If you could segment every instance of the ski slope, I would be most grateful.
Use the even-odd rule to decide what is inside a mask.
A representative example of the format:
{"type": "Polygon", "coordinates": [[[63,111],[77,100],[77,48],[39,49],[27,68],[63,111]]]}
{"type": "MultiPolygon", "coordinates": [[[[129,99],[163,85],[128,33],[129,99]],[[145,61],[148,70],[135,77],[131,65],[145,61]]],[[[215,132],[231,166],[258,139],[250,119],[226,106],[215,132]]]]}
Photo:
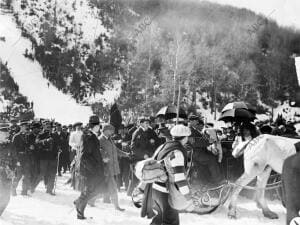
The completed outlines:
{"type": "Polygon", "coordinates": [[[18,28],[12,15],[0,11],[0,36],[5,37],[5,41],[0,41],[0,60],[6,63],[11,72],[11,74],[17,84],[19,85],[20,91],[23,95],[28,97],[28,100],[34,102],[34,111],[37,118],[55,118],[56,121],[66,124],[73,123],[77,121],[87,122],[89,117],[92,113],[91,107],[88,107],[79,105],[71,96],[61,93],[57,88],[50,84],[48,89],[48,80],[43,77],[42,69],[37,61],[32,61],[24,57],[25,49],[31,49],[31,42],[27,39],[21,36],[21,32],[18,28]]]}
{"type": "MultiPolygon", "coordinates": [[[[96,202],[96,207],[87,206],[85,213],[87,217],[93,217],[85,221],[76,220],[76,213],[73,207],[73,201],[79,196],[78,192],[72,190],[69,186],[65,184],[70,174],[64,174],[63,177],[58,177],[56,196],[51,196],[46,194],[43,182],[41,182],[36,191],[31,197],[17,196],[12,198],[6,210],[0,218],[0,225],[86,225],[90,224],[105,225],[145,225],[150,224],[151,220],[145,219],[140,217],[140,211],[132,205],[131,200],[123,191],[119,194],[121,207],[125,208],[126,212],[121,212],[115,211],[112,205],[103,203],[101,199],[96,202]]],[[[270,208],[279,214],[279,220],[270,220],[263,217],[261,212],[256,207],[254,202],[246,199],[240,199],[238,209],[238,220],[231,220],[227,218],[227,211],[225,206],[212,214],[201,216],[193,214],[180,214],[181,224],[186,225],[204,224],[207,225],[264,225],[285,225],[285,210],[279,202],[270,202],[270,208]]],[[[20,193],[21,183],[18,188],[18,193],[20,193]]]]}

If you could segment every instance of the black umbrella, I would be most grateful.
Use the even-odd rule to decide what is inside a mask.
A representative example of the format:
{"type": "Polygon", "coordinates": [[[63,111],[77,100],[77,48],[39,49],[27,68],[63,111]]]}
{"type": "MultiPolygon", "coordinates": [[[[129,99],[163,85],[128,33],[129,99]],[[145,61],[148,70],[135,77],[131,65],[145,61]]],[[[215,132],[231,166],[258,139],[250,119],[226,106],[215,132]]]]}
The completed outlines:
{"type": "MultiPolygon", "coordinates": [[[[160,109],[156,115],[156,117],[160,117],[161,116],[165,118],[166,120],[176,118],[177,116],[177,107],[173,105],[171,106],[165,106],[160,109]]],[[[180,108],[179,109],[179,118],[187,119],[187,115],[184,109],[180,108]]]]}
{"type": "Polygon", "coordinates": [[[221,120],[225,122],[240,121],[252,121],[256,118],[254,113],[253,113],[246,109],[240,108],[236,108],[238,109],[230,109],[223,112],[221,114],[219,118],[219,120],[221,120]]]}
{"type": "Polygon", "coordinates": [[[254,114],[256,113],[256,109],[248,103],[240,101],[241,102],[235,102],[229,103],[223,108],[222,113],[229,110],[236,109],[245,109],[249,111],[254,114]]]}

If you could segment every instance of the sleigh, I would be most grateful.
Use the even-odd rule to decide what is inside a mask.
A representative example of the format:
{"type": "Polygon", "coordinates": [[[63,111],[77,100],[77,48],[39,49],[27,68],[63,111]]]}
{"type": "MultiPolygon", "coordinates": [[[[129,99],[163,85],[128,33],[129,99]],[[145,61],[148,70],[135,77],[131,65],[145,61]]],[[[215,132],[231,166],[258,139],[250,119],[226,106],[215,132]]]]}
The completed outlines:
{"type": "MultiPolygon", "coordinates": [[[[229,149],[224,151],[224,156],[221,166],[225,178],[225,182],[220,185],[212,187],[211,186],[199,185],[195,184],[192,179],[196,179],[191,177],[190,177],[189,181],[192,192],[192,198],[194,203],[195,209],[192,213],[200,215],[208,214],[212,213],[224,205],[227,200],[230,196],[234,187],[236,186],[235,182],[238,177],[243,173],[243,162],[242,158],[238,159],[233,158],[231,154],[231,149],[229,149]]],[[[281,179],[280,175],[274,172],[269,179],[268,184],[265,188],[270,199],[281,199],[281,179]]],[[[143,197],[143,193],[138,187],[132,192],[132,200],[135,206],[139,208],[141,207],[143,197]]],[[[256,192],[255,181],[244,187],[243,195],[247,197],[252,198],[255,191],[256,192]]],[[[231,143],[226,143],[227,146],[231,146],[231,143]]],[[[185,213],[185,210],[180,212],[185,213]]],[[[224,147],[222,142],[222,146],[224,150],[224,147]]]]}

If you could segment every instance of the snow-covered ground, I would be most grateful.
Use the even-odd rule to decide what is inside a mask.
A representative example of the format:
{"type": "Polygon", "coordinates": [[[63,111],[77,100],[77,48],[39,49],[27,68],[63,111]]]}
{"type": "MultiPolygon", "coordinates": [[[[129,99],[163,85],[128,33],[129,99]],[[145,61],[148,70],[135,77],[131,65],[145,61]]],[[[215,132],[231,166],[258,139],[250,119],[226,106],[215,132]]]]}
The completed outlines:
{"type": "Polygon", "coordinates": [[[47,83],[49,82],[43,76],[42,69],[37,61],[32,61],[24,57],[25,49],[31,49],[31,42],[27,39],[23,38],[20,31],[17,27],[12,15],[0,12],[0,32],[1,36],[4,36],[6,41],[0,41],[0,58],[5,64],[7,61],[7,65],[11,72],[11,74],[17,84],[19,85],[20,93],[28,97],[28,100],[34,102],[34,110],[36,117],[47,118],[55,118],[57,122],[66,123],[71,123],[78,121],[87,122],[89,117],[92,113],[90,107],[81,106],[70,96],[62,93],[57,88],[50,84],[49,89],[47,83]]]}
{"type": "MultiPolygon", "coordinates": [[[[0,219],[0,225],[84,225],[88,224],[107,225],[145,225],[150,224],[150,220],[145,219],[140,217],[140,211],[132,205],[130,198],[126,196],[124,191],[119,195],[120,199],[120,205],[127,210],[124,212],[116,212],[111,204],[104,204],[101,199],[96,202],[96,207],[92,208],[88,205],[85,213],[87,217],[93,217],[85,221],[80,221],[76,219],[76,213],[73,207],[73,201],[79,196],[78,192],[72,190],[69,186],[64,184],[70,175],[66,173],[63,177],[59,177],[56,192],[57,196],[51,196],[45,193],[43,182],[39,185],[36,192],[30,197],[17,196],[12,198],[6,210],[0,219]]],[[[239,219],[235,220],[231,220],[227,218],[225,206],[220,209],[213,214],[201,216],[193,214],[180,214],[181,224],[186,225],[204,224],[207,225],[261,225],[265,224],[272,225],[281,225],[285,224],[285,209],[281,206],[279,202],[270,202],[270,208],[279,214],[280,218],[277,220],[270,220],[263,217],[261,212],[256,207],[254,202],[246,199],[240,199],[240,204],[238,210],[239,219]]],[[[17,192],[20,193],[20,184],[17,192]]]]}
{"type": "Polygon", "coordinates": [[[68,43],[68,48],[72,48],[78,41],[79,35],[82,31],[82,43],[93,45],[95,39],[102,33],[106,33],[106,29],[102,26],[101,21],[98,17],[99,11],[97,8],[90,8],[89,1],[83,0],[80,1],[76,0],[55,0],[57,1],[41,0],[37,1],[33,0],[26,0],[26,8],[22,7],[22,1],[13,0],[12,4],[15,12],[17,13],[21,22],[25,28],[38,43],[42,41],[40,38],[40,33],[44,23],[50,21],[44,18],[46,13],[50,13],[52,19],[55,15],[57,20],[56,29],[56,35],[64,40],[68,43]],[[75,31],[67,35],[66,36],[66,29],[75,31]]]}

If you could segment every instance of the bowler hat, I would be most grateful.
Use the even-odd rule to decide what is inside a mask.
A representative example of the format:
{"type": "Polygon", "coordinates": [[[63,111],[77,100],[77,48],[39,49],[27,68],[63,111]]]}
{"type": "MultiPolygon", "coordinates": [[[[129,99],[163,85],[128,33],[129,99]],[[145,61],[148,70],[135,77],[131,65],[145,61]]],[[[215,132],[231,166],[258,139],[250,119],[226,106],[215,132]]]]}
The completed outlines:
{"type": "Polygon", "coordinates": [[[92,125],[99,125],[100,123],[99,117],[95,115],[91,115],[93,116],[90,116],[89,120],[89,124],[92,125]]]}

